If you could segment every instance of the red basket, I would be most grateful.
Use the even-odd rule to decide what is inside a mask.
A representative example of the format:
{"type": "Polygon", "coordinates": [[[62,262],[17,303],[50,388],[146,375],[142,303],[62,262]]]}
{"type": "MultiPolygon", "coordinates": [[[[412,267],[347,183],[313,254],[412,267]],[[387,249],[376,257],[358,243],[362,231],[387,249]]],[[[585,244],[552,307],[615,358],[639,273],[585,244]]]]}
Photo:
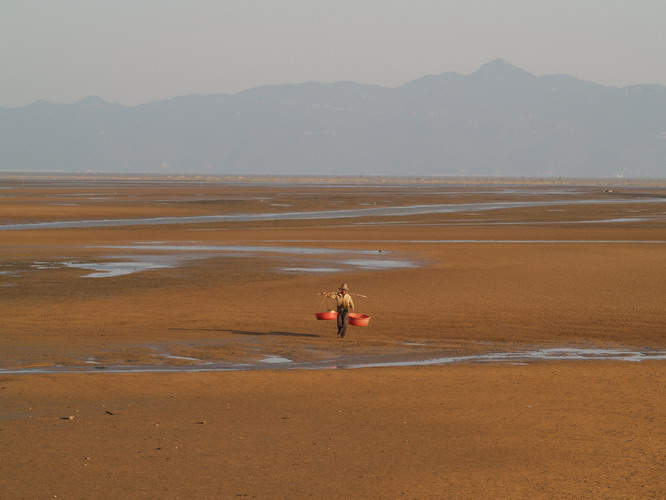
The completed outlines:
{"type": "Polygon", "coordinates": [[[321,312],[315,313],[317,320],[333,320],[337,319],[337,317],[338,313],[334,311],[327,311],[325,312],[321,312]]]}
{"type": "Polygon", "coordinates": [[[349,313],[348,316],[349,320],[349,324],[355,326],[368,326],[371,317],[368,315],[357,313],[349,313]]]}

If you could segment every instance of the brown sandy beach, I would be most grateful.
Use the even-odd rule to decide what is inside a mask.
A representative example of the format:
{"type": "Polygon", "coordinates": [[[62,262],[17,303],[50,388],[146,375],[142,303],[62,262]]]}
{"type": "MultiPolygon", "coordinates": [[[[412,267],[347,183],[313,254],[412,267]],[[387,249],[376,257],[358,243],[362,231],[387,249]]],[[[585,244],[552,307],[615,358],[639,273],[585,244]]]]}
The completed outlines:
{"type": "Polygon", "coordinates": [[[479,498],[662,498],[666,496],[666,361],[608,361],[466,362],[435,366],[341,369],[355,363],[469,356],[553,348],[597,349],[653,355],[666,350],[666,188],[654,186],[544,185],[458,185],[450,183],[294,183],[84,179],[6,178],[0,183],[0,386],[1,498],[235,498],[479,498]],[[313,313],[327,306],[315,293],[336,288],[343,280],[350,284],[359,312],[373,316],[368,328],[350,327],[348,339],[337,339],[332,322],[316,321],[313,313]],[[279,214],[360,210],[327,218],[283,217],[279,214]],[[244,364],[251,370],[199,372],[208,362],[220,367],[244,364]],[[380,213],[375,209],[445,205],[443,209],[380,213]],[[149,223],[108,225],[102,220],[151,219],[149,223]],[[129,373],[133,369],[183,369],[174,373],[129,373]],[[288,370],[299,363],[329,370],[288,370]],[[91,221],[81,227],[57,225],[65,221],[91,221]],[[50,373],[83,369],[86,373],[50,373]]]}
{"type": "Polygon", "coordinates": [[[663,395],[666,372],[664,362],[629,363],[596,361],[539,363],[526,366],[471,365],[390,369],[161,374],[81,374],[2,377],[3,498],[236,498],[662,498],[664,494],[665,427],[666,411],[663,395]]]}

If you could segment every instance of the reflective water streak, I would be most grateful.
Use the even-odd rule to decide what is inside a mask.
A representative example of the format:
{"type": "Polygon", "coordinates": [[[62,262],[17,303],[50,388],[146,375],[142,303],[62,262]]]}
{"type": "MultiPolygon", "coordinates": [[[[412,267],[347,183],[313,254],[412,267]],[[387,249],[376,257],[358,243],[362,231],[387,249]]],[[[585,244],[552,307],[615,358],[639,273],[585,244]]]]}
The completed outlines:
{"type": "MultiPolygon", "coordinates": [[[[428,244],[467,243],[472,243],[487,244],[492,243],[515,244],[520,244],[549,243],[547,244],[560,243],[589,244],[665,244],[666,240],[474,240],[452,239],[450,240],[280,240],[284,243],[288,242],[301,243],[315,242],[316,243],[343,243],[347,244],[354,243],[405,243],[428,244]]],[[[269,242],[273,240],[265,240],[269,242]]]]}
{"type": "Polygon", "coordinates": [[[88,248],[122,249],[141,250],[177,251],[188,252],[267,252],[306,255],[333,254],[349,253],[364,254],[377,254],[377,251],[361,250],[354,250],[322,248],[291,247],[285,246],[236,245],[199,245],[181,244],[177,245],[171,244],[139,244],[130,245],[98,246],[92,246],[88,248]]]}
{"type": "Polygon", "coordinates": [[[404,216],[440,213],[469,212],[527,207],[570,205],[601,204],[632,204],[666,202],[665,198],[645,198],[647,199],[577,200],[473,203],[467,204],[444,204],[422,205],[399,207],[378,207],[358,209],[320,211],[223,215],[176,217],[169,217],[65,221],[16,224],[0,225],[0,230],[28,230],[120,226],[191,224],[198,224],[222,222],[248,222],[286,220],[306,220],[372,217],[404,216]]]}
{"type": "Polygon", "coordinates": [[[325,267],[314,267],[310,268],[304,267],[289,267],[281,269],[286,272],[308,273],[312,272],[317,273],[328,273],[341,272],[342,270],[341,268],[325,267]]]}
{"type": "Polygon", "coordinates": [[[269,356],[255,363],[236,363],[206,362],[198,365],[178,366],[130,366],[126,365],[106,366],[60,366],[0,369],[0,374],[37,374],[93,372],[99,370],[108,373],[153,372],[201,372],[253,370],[266,369],[268,365],[275,369],[302,369],[306,370],[329,369],[351,369],[389,367],[430,366],[459,363],[506,363],[518,365],[534,362],[559,361],[614,361],[627,362],[666,361],[666,351],[638,351],[627,349],[567,348],[549,348],[526,351],[490,353],[474,355],[429,357],[420,359],[408,356],[401,360],[396,360],[395,355],[339,358],[332,360],[305,362],[297,362],[288,358],[269,356]]]}
{"type": "Polygon", "coordinates": [[[383,361],[345,365],[345,368],[358,368],[438,365],[465,362],[517,362],[563,360],[575,361],[608,360],[631,362],[637,362],[649,360],[666,360],[666,351],[640,351],[586,348],[551,348],[531,351],[496,353],[492,353],[469,356],[450,356],[417,360],[391,361],[387,362],[383,361]]]}

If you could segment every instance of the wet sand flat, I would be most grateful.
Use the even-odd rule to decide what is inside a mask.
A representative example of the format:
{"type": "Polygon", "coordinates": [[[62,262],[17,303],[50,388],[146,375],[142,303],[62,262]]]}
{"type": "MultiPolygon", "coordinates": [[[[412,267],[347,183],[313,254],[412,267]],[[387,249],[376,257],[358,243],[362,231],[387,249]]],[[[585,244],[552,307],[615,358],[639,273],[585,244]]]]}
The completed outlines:
{"type": "Polygon", "coordinates": [[[0,486],[19,498],[42,496],[101,498],[125,489],[140,498],[156,487],[160,496],[186,498],[247,496],[262,497],[420,498],[497,496],[658,497],[665,495],[664,362],[551,361],[527,364],[465,363],[442,366],[340,370],[352,362],[478,355],[556,348],[583,348],[650,353],[665,351],[666,189],[657,185],[604,188],[597,185],[462,185],[447,183],[241,182],[7,179],[0,181],[0,370],[2,398],[0,433],[8,443],[11,472],[0,486]],[[315,320],[314,313],[330,306],[316,292],[335,289],[342,281],[349,283],[359,311],[372,316],[369,327],[350,327],[347,339],[337,339],[333,322],[315,320]],[[118,367],[129,371],[146,367],[181,367],[189,373],[101,373],[118,367]],[[211,363],[262,370],[210,373],[195,372],[211,363]],[[92,373],[30,375],[29,370],[69,368],[92,373]],[[80,228],[29,226],[85,220],[101,222],[80,228]],[[172,436],[180,451],[165,457],[157,441],[172,436]],[[241,403],[230,420],[217,418],[229,398],[241,403]],[[350,216],[284,217],[280,214],[338,213],[354,209],[350,216]],[[287,370],[300,362],[336,370],[287,370]],[[89,475],[95,452],[105,465],[89,475]],[[60,421],[77,409],[87,415],[60,421]],[[106,415],[103,405],[124,409],[106,415]],[[136,220],[154,219],[149,225],[132,224],[136,220]],[[389,215],[366,210],[391,208],[389,215]]]}

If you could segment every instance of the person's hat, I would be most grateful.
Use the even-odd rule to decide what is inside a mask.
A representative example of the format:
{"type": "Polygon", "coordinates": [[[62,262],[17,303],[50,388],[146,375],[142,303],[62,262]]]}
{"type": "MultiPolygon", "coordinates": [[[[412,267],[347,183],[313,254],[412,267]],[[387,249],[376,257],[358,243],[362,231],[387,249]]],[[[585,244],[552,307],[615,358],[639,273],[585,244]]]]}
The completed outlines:
{"type": "Polygon", "coordinates": [[[349,290],[349,288],[347,284],[345,283],[343,283],[340,287],[339,289],[342,290],[349,290]]]}

